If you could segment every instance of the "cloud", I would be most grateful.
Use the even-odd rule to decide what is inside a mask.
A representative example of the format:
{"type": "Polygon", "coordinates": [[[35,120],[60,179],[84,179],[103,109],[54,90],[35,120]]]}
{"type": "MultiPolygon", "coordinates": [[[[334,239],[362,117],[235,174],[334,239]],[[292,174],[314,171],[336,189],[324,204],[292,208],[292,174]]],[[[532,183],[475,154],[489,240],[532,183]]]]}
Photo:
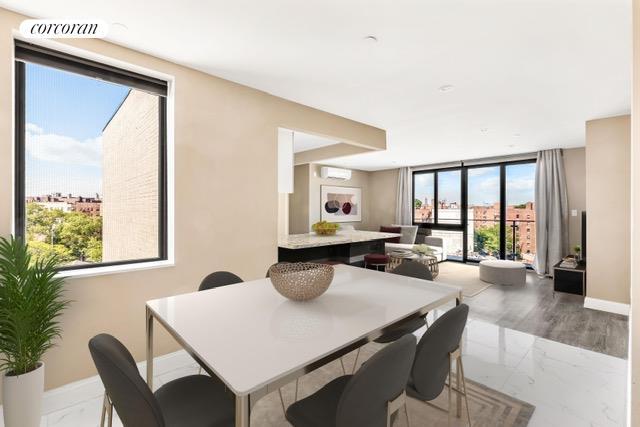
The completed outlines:
{"type": "Polygon", "coordinates": [[[519,178],[517,179],[513,179],[507,180],[507,188],[514,191],[521,190],[534,190],[535,182],[533,178],[519,178]]]}
{"type": "Polygon", "coordinates": [[[26,150],[34,157],[45,161],[78,165],[99,166],[102,164],[102,150],[101,137],[80,141],[71,137],[49,133],[44,133],[43,129],[32,123],[27,123],[25,127],[26,133],[26,150]]]}
{"type": "Polygon", "coordinates": [[[482,180],[478,185],[480,189],[488,191],[490,190],[493,191],[498,191],[500,187],[500,181],[499,177],[495,176],[494,177],[490,177],[482,180]]]}

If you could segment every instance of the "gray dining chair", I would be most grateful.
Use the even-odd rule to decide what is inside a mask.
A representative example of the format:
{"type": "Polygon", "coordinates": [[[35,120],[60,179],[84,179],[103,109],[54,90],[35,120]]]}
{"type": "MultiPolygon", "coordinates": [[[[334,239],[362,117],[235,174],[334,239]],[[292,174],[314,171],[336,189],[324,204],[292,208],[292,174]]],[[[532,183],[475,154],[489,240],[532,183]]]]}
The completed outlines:
{"type": "Polygon", "coordinates": [[[224,286],[244,282],[241,278],[233,273],[226,271],[217,271],[208,275],[204,278],[199,286],[198,291],[202,291],[224,286]]]}
{"type": "Polygon", "coordinates": [[[412,397],[440,410],[448,413],[448,421],[451,426],[452,393],[454,392],[464,397],[469,427],[471,422],[467,396],[467,390],[461,354],[460,344],[462,336],[468,317],[469,307],[465,304],[460,304],[442,315],[429,327],[418,343],[411,373],[406,389],[408,396],[412,397]],[[448,389],[448,408],[444,409],[430,402],[438,397],[446,385],[448,389]],[[455,361],[456,367],[456,386],[453,386],[453,373],[452,366],[455,361]]]}
{"type": "Polygon", "coordinates": [[[405,261],[399,264],[391,273],[415,278],[432,281],[433,277],[431,272],[427,266],[419,262],[409,260],[405,260],[405,261]]]}
{"type": "MultiPolygon", "coordinates": [[[[388,331],[374,341],[379,344],[387,344],[397,340],[403,336],[414,332],[423,327],[428,325],[425,315],[411,319],[388,331]]],[[[422,263],[411,261],[404,261],[390,273],[431,281],[432,277],[431,271],[422,263]]],[[[360,354],[361,350],[359,347],[356,352],[356,357],[353,366],[352,372],[355,372],[360,354]]]]}
{"type": "Polygon", "coordinates": [[[403,407],[408,420],[405,387],[415,355],[416,339],[412,334],[405,336],[376,353],[353,375],[345,375],[333,380],[315,393],[289,406],[286,412],[286,419],[295,427],[390,427],[393,415],[403,407]]]}
{"type": "Polygon", "coordinates": [[[235,407],[234,398],[225,391],[224,384],[218,380],[204,375],[193,375],[180,378],[166,383],[153,393],[141,376],[134,360],[130,353],[122,343],[109,334],[100,334],[89,340],[89,348],[91,355],[105,388],[105,396],[101,416],[100,427],[104,426],[106,416],[108,416],[108,426],[112,425],[114,407],[124,427],[232,427],[235,423],[235,407]]]}

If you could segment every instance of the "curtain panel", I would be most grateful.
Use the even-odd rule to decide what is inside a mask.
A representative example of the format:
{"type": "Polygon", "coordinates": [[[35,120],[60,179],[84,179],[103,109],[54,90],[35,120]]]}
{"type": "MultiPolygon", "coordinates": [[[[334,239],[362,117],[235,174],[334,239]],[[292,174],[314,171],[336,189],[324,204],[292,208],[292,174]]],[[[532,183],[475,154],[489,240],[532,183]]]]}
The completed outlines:
{"type": "Polygon", "coordinates": [[[413,210],[412,189],[412,177],[410,167],[399,169],[396,197],[396,214],[395,223],[401,225],[412,225],[413,217],[412,208],[413,210]]]}
{"type": "Polygon", "coordinates": [[[568,225],[568,205],[565,173],[562,150],[558,149],[538,151],[537,160],[535,186],[536,241],[536,254],[534,262],[534,268],[539,275],[550,275],[555,264],[568,254],[569,248],[568,225]]]}

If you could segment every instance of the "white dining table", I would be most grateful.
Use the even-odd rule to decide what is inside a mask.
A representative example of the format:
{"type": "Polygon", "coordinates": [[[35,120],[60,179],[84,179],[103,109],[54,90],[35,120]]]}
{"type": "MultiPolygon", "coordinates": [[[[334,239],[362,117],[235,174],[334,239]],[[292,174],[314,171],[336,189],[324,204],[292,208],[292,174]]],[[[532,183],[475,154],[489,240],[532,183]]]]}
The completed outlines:
{"type": "Polygon", "coordinates": [[[249,427],[251,409],[261,397],[381,336],[385,331],[404,321],[424,314],[453,300],[462,302],[462,293],[459,287],[345,265],[336,265],[333,282],[326,293],[312,301],[300,302],[291,301],[278,294],[268,279],[261,279],[203,291],[152,300],[146,303],[147,362],[147,383],[153,388],[153,333],[154,319],[164,327],[177,341],[209,374],[218,377],[235,396],[235,426],[249,427]]]}

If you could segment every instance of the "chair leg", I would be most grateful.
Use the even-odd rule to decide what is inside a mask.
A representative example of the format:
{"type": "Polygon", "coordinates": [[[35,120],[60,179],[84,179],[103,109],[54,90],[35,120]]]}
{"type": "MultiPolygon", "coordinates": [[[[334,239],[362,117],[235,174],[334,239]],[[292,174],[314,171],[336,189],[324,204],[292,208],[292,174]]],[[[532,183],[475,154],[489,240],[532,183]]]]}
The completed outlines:
{"type": "Polygon", "coordinates": [[[108,406],[108,414],[109,418],[108,427],[112,427],[113,419],[113,405],[109,398],[107,396],[108,406]]]}
{"type": "Polygon", "coordinates": [[[280,387],[278,390],[283,412],[284,415],[286,415],[286,409],[283,397],[282,390],[280,387]]]}
{"type": "Polygon", "coordinates": [[[404,407],[406,420],[407,426],[407,427],[411,427],[409,415],[408,410],[408,406],[405,401],[405,403],[404,407]]]}
{"type": "Polygon", "coordinates": [[[297,402],[298,398],[299,379],[300,378],[297,378],[296,381],[295,385],[295,389],[294,402],[297,402]]]}
{"type": "Polygon", "coordinates": [[[356,352],[356,355],[355,360],[353,365],[352,374],[354,374],[356,370],[360,352],[361,350],[361,348],[359,347],[356,352]]]}
{"type": "Polygon", "coordinates": [[[346,375],[346,371],[343,359],[343,357],[340,357],[340,361],[343,373],[343,375],[346,375]]]}
{"type": "MultiPolygon", "coordinates": [[[[460,361],[460,356],[458,355],[456,359],[456,386],[457,390],[461,390],[461,373],[458,364],[459,359],[460,361]]],[[[462,399],[459,392],[457,393],[456,394],[456,414],[457,418],[461,418],[462,406],[462,399]]]]}
{"type": "Polygon", "coordinates": [[[104,424],[107,410],[107,406],[108,398],[106,392],[105,392],[103,400],[102,408],[101,412],[100,427],[104,427],[104,424]]]}
{"type": "Polygon", "coordinates": [[[448,426],[451,427],[451,421],[452,401],[452,391],[453,385],[452,381],[453,377],[451,358],[451,355],[449,355],[449,376],[448,397],[448,426]]]}
{"type": "Polygon", "coordinates": [[[470,409],[469,407],[467,394],[466,379],[464,373],[462,358],[460,357],[458,360],[459,369],[461,373],[462,382],[463,386],[464,396],[465,403],[469,427],[471,427],[470,409]]]}

